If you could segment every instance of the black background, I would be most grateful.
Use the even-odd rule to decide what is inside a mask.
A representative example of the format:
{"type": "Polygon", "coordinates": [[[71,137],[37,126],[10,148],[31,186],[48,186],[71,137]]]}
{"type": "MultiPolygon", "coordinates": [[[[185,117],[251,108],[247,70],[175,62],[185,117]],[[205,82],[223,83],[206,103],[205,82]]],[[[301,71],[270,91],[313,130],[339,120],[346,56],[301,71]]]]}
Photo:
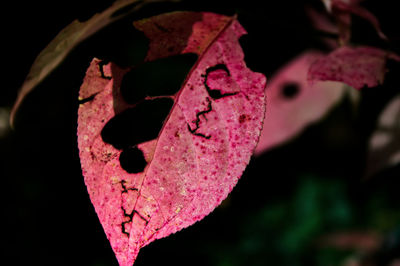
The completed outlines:
{"type": "MultiPolygon", "coordinates": [[[[15,128],[0,139],[0,171],[2,195],[2,238],[5,245],[5,265],[118,265],[91,204],[81,174],[77,147],[76,128],[78,101],[78,90],[90,61],[95,55],[125,61],[121,53],[114,55],[121,46],[124,52],[134,40],[127,33],[133,20],[174,10],[194,10],[211,11],[229,15],[238,14],[238,19],[250,34],[241,40],[249,67],[270,77],[273,72],[284,63],[307,48],[324,48],[313,32],[304,12],[304,4],[310,4],[322,9],[320,1],[234,1],[212,1],[184,1],[180,3],[169,3],[149,5],[136,14],[113,25],[77,47],[64,63],[59,67],[27,97],[18,114],[15,128]]],[[[365,143],[380,108],[397,92],[393,89],[389,89],[384,93],[374,90],[366,90],[360,118],[355,121],[349,115],[349,103],[343,103],[325,120],[309,129],[293,142],[252,161],[241,180],[231,194],[228,201],[202,221],[168,238],[156,241],[141,251],[135,265],[217,265],[218,247],[237,242],[244,221],[268,202],[276,202],[295,192],[300,174],[310,172],[328,179],[339,177],[348,183],[356,204],[362,205],[369,192],[384,183],[388,190],[387,197],[391,197],[398,186],[399,169],[394,167],[372,181],[365,183],[360,182],[365,164],[365,143]],[[339,125],[344,130],[341,138],[334,138],[328,133],[339,125]]],[[[58,32],[76,18],[85,19],[108,6],[110,1],[71,1],[8,1],[2,5],[2,69],[0,105],[5,110],[10,110],[18,91],[35,57],[58,32]]],[[[372,1],[365,1],[381,20],[385,32],[392,38],[391,48],[399,52],[399,35],[395,36],[399,24],[394,6],[389,6],[390,2],[377,4],[372,1]]],[[[368,23],[356,19],[355,24],[366,28],[364,34],[356,35],[357,41],[388,47],[377,39],[368,23]]],[[[249,265],[278,265],[279,260],[271,256],[249,265]]],[[[299,265],[313,265],[312,255],[303,260],[299,265]]],[[[398,196],[393,196],[393,202],[400,202],[398,196]]]]}

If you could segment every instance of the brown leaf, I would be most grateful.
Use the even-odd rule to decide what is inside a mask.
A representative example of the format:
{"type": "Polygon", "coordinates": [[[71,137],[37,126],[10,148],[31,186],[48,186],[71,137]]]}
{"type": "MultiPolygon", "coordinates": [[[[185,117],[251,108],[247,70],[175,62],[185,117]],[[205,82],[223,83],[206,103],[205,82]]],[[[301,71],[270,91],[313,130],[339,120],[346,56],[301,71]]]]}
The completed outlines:
{"type": "Polygon", "coordinates": [[[56,36],[39,54],[33,63],[26,78],[19,91],[17,98],[10,115],[10,123],[12,127],[14,124],[15,116],[24,98],[60,64],[72,50],[76,46],[83,41],[106,26],[140,8],[147,3],[162,1],[160,0],[118,0],[111,6],[102,12],[95,15],[87,21],[83,22],[76,20],[67,26],[60,32],[56,36]]]}

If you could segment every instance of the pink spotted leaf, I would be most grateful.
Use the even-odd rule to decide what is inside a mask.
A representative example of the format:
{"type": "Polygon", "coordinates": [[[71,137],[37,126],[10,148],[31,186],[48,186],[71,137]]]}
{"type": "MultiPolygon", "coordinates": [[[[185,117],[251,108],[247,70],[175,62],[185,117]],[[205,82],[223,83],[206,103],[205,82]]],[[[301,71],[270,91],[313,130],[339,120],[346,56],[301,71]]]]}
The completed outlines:
{"type": "Polygon", "coordinates": [[[310,67],[308,75],[308,79],[312,81],[338,81],[343,82],[356,89],[360,89],[365,86],[370,87],[374,87],[383,83],[385,75],[387,71],[386,66],[387,59],[399,60],[398,56],[378,48],[364,46],[356,47],[343,46],[335,50],[328,55],[324,57],[317,59],[310,67]]]}
{"type": "MultiPolygon", "coordinates": [[[[80,96],[83,100],[78,112],[78,143],[83,174],[91,200],[120,265],[132,265],[140,249],[156,239],[165,237],[199,221],[215,209],[234,187],[248,163],[260,135],[265,108],[264,90],[266,81],[263,75],[251,71],[245,65],[243,52],[237,39],[246,32],[235,18],[209,13],[175,12],[139,21],[133,24],[150,39],[149,51],[145,61],[186,53],[198,54],[198,59],[178,92],[164,100],[173,99],[173,105],[157,137],[137,144],[137,148],[143,155],[145,166],[143,170],[136,173],[129,173],[122,168],[119,159],[121,151],[103,140],[102,131],[109,121],[130,106],[121,98],[120,83],[126,71],[111,63],[104,66],[97,58],[92,61],[80,91],[80,96]]],[[[155,101],[157,96],[144,101],[155,101]]],[[[137,130],[140,134],[141,126],[137,124],[137,130]]]]}

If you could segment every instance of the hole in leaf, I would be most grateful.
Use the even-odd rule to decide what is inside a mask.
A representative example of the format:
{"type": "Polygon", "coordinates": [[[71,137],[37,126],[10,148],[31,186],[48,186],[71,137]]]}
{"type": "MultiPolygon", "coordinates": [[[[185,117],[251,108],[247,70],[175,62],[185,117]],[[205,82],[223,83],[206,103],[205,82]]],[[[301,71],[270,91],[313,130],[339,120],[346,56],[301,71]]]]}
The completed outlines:
{"type": "Polygon", "coordinates": [[[129,173],[137,173],[142,172],[147,164],[147,163],[144,158],[142,151],[137,148],[137,146],[133,146],[123,150],[119,157],[121,167],[126,171],[129,173]]]}
{"type": "Polygon", "coordinates": [[[173,95],[179,90],[187,75],[197,59],[197,56],[193,54],[184,54],[144,63],[134,68],[124,76],[122,82],[120,90],[125,101],[132,104],[136,103],[147,96],[168,95],[173,95]]]}
{"type": "Polygon", "coordinates": [[[163,123],[169,112],[173,103],[172,99],[162,98],[149,101],[145,101],[137,105],[136,107],[126,110],[112,118],[103,128],[101,134],[103,141],[112,145],[117,149],[125,149],[134,146],[143,142],[151,140],[157,137],[162,127],[163,123]]]}
{"type": "Polygon", "coordinates": [[[292,99],[298,96],[298,95],[300,91],[300,87],[298,83],[294,82],[286,82],[288,83],[284,83],[281,87],[281,92],[284,98],[288,99],[292,99]]]}

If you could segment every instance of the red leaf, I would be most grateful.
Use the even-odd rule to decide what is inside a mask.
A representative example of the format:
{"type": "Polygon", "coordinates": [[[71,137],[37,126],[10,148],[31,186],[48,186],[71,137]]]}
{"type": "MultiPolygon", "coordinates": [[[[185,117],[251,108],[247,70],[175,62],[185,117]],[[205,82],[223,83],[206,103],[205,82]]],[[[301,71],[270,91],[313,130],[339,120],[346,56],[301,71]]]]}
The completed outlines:
{"type": "Polygon", "coordinates": [[[132,265],[140,249],[156,239],[165,237],[194,223],[210,213],[230,192],[240,177],[248,162],[259,137],[264,116],[265,106],[264,95],[265,77],[246,68],[238,38],[246,32],[234,18],[208,13],[177,12],[158,16],[134,24],[150,38],[150,47],[147,60],[184,53],[194,52],[199,55],[199,59],[188,75],[179,92],[173,96],[174,104],[157,138],[137,145],[142,152],[147,163],[143,172],[131,175],[121,168],[119,160],[120,151],[102,140],[101,131],[107,122],[127,106],[120,96],[119,86],[125,72],[112,63],[103,67],[103,75],[112,79],[104,79],[100,70],[100,62],[96,59],[91,63],[80,92],[82,98],[95,93],[93,98],[80,105],[78,121],[78,142],[83,173],[90,197],[120,265],[132,265]]]}
{"type": "Polygon", "coordinates": [[[323,81],[327,80],[343,82],[354,88],[359,89],[363,88],[364,86],[373,87],[383,83],[384,78],[386,71],[386,62],[388,58],[399,60],[397,57],[381,49],[370,47],[356,47],[354,48],[345,46],[335,50],[325,57],[319,59],[314,62],[309,69],[308,78],[310,80],[318,80],[323,81]]]}
{"type": "Polygon", "coordinates": [[[328,46],[329,48],[334,49],[338,47],[338,43],[336,39],[331,37],[332,36],[339,34],[339,30],[336,24],[333,23],[326,14],[326,12],[321,12],[311,7],[307,7],[306,10],[307,15],[311,22],[314,29],[315,29],[319,32],[324,33],[331,36],[328,37],[326,36],[322,36],[320,37],[324,44],[328,46]]]}
{"type": "Polygon", "coordinates": [[[382,31],[378,19],[369,11],[360,5],[361,0],[351,0],[347,1],[341,0],[322,0],[327,10],[335,17],[339,27],[340,36],[342,43],[347,44],[350,38],[351,32],[351,15],[355,15],[360,17],[370,22],[375,29],[380,38],[387,40],[386,35],[382,31]]]}
{"type": "Polygon", "coordinates": [[[334,82],[315,82],[315,84],[310,84],[307,80],[307,72],[310,64],[319,58],[323,57],[323,54],[315,51],[310,51],[302,54],[290,62],[275,74],[268,83],[266,90],[266,95],[268,107],[260,140],[254,153],[258,155],[291,139],[300,133],[306,127],[322,118],[342,97],[346,88],[342,83],[334,82]]]}
{"type": "MultiPolygon", "coordinates": [[[[358,4],[362,1],[356,0],[350,1],[350,3],[347,3],[342,0],[334,0],[333,3],[333,9],[337,11],[338,14],[353,14],[362,18],[370,22],[375,29],[380,38],[387,40],[386,36],[382,31],[380,27],[380,24],[378,20],[375,16],[375,15],[363,7],[358,4]]],[[[348,25],[350,28],[350,18],[348,21],[348,25]]]]}

